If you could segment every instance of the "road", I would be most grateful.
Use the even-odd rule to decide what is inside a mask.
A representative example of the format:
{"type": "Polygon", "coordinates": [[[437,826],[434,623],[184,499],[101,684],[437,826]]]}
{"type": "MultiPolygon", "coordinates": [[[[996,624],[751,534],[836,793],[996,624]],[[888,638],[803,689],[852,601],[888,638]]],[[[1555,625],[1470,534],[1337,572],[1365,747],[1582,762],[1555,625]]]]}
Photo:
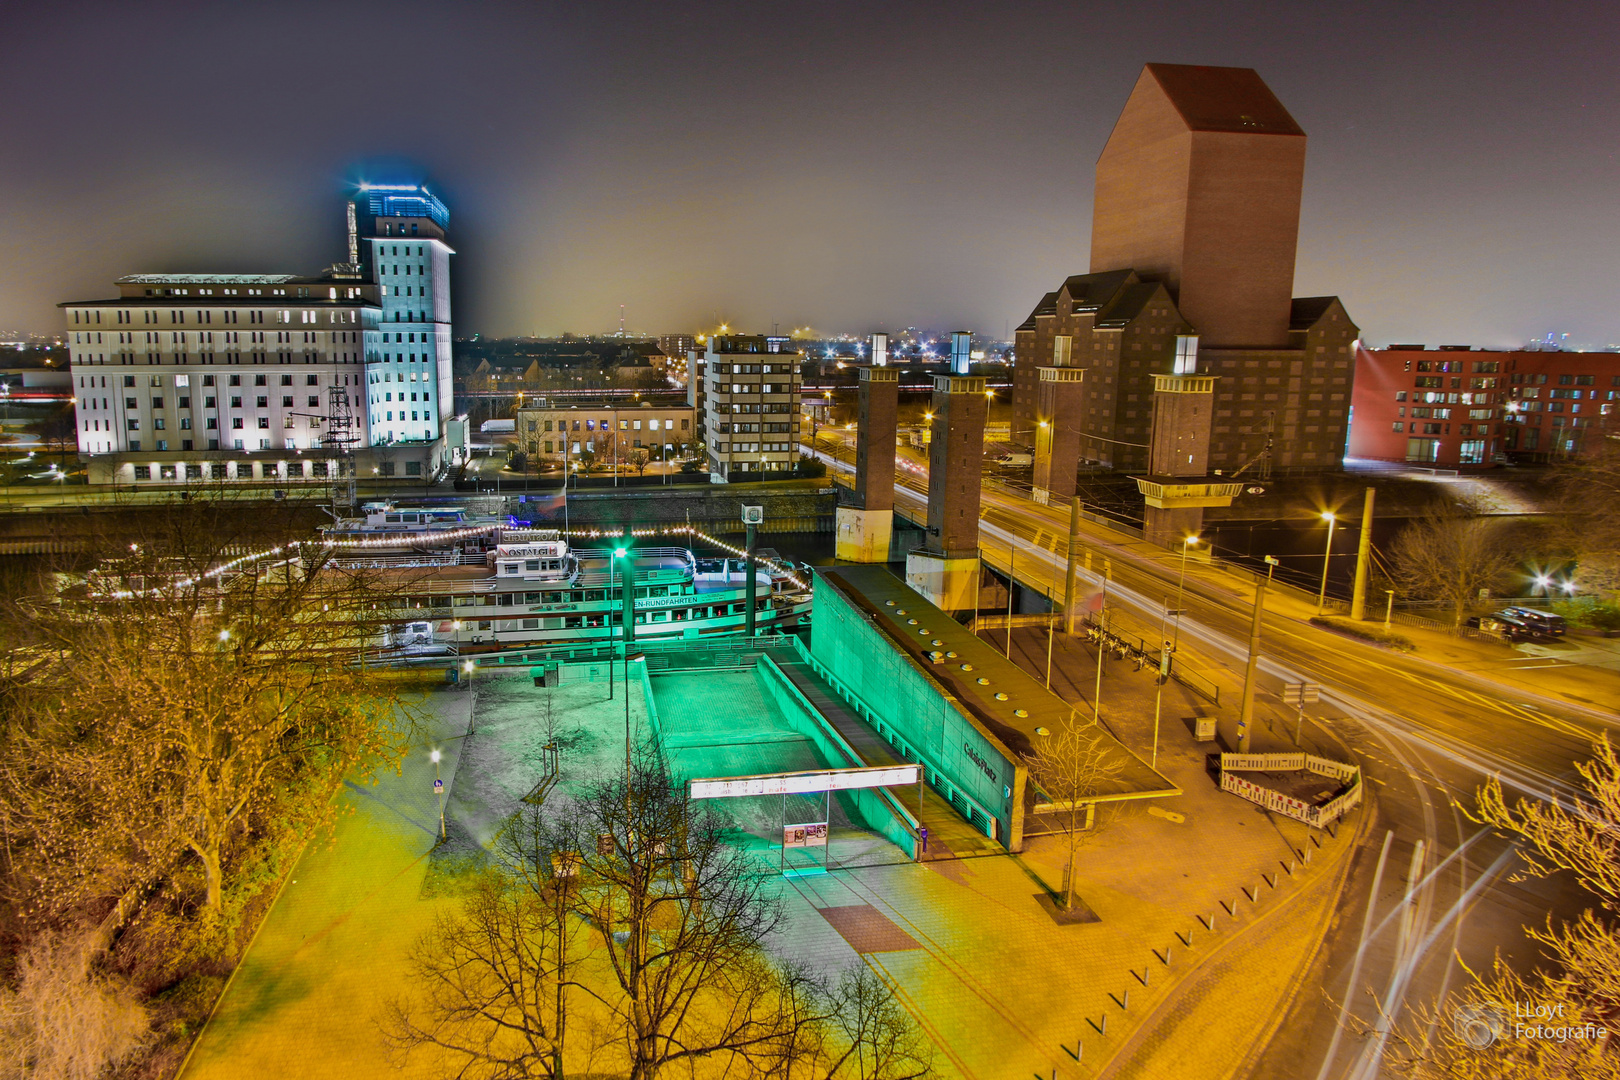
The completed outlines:
{"type": "MultiPolygon", "coordinates": [[[[1497,948],[1519,966],[1539,958],[1520,928],[1579,911],[1581,899],[1568,881],[1514,883],[1506,880],[1518,861],[1507,845],[1468,820],[1465,811],[1485,777],[1498,774],[1511,795],[1568,800],[1575,762],[1589,756],[1593,738],[1618,726],[1609,702],[1620,700],[1620,680],[1612,671],[1556,665],[1490,645],[1469,668],[1365,645],[1309,623],[1310,606],[1272,591],[1263,623],[1260,694],[1276,697],[1285,681],[1321,684],[1322,701],[1312,714],[1360,757],[1379,815],[1369,842],[1359,853],[1345,904],[1326,941],[1309,991],[1298,996],[1252,1076],[1315,1076],[1319,1080],[1372,1080],[1391,1047],[1389,1024],[1408,1025],[1468,977],[1458,962],[1486,971],[1497,948]]],[[[1180,632],[1187,659],[1210,665],[1209,676],[1241,682],[1255,590],[1241,576],[1195,564],[1186,575],[1180,632]]],[[[981,539],[986,562],[1003,568],[1012,560],[1019,582],[1045,594],[1065,563],[1068,510],[1041,506],[989,483],[983,490],[981,539]]],[[[1087,522],[1080,537],[1095,566],[1110,561],[1109,599],[1151,628],[1176,596],[1180,557],[1087,522]]],[[[901,453],[896,511],[915,521],[926,515],[926,468],[912,452],[901,453]]],[[[835,469],[848,472],[850,454],[817,453],[835,469]]],[[[1222,735],[1231,742],[1236,708],[1223,708],[1222,735]]],[[[1083,575],[1094,591],[1100,579],[1083,575]]]]}

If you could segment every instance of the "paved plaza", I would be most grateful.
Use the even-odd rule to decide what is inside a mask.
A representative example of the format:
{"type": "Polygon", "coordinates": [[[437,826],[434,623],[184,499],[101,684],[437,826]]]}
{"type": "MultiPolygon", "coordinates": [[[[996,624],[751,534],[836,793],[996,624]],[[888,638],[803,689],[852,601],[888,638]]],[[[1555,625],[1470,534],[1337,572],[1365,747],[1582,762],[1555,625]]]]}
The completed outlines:
{"type": "MultiPolygon", "coordinates": [[[[1118,1076],[1221,1075],[1264,1031],[1255,1021],[1216,1014],[1200,989],[1237,969],[1245,969],[1254,1011],[1262,1017],[1308,963],[1337,887],[1336,874],[1357,818],[1335,840],[1221,793],[1205,769],[1205,745],[1180,723],[1166,725],[1158,766],[1185,794],[1127,809],[1081,849],[1077,892],[1097,921],[1059,924],[1048,897],[1062,882],[1062,854],[1057,837],[1034,837],[1022,855],[982,854],[914,862],[836,803],[830,874],[775,879],[789,917],[771,949],[830,973],[863,962],[884,974],[940,1051],[944,1075],[965,1077],[1094,1076],[1107,1063],[1118,1076]],[[1315,856],[1310,869],[1287,867],[1307,848],[1315,856]],[[1153,1016],[1152,1039],[1138,1038],[1137,1026],[1153,1016]]],[[[271,912],[187,1066],[187,1078],[260,1075],[401,1076],[388,1061],[376,1020],[387,999],[407,991],[406,951],[439,912],[456,903],[454,878],[479,858],[541,773],[545,742],[562,746],[561,792],[618,766],[624,749],[623,681],[609,702],[605,681],[573,681],[547,691],[525,677],[483,677],[475,691],[444,689],[427,695],[428,726],[399,774],[341,794],[346,810],[333,837],[310,846],[271,912]],[[442,749],[449,840],[440,845],[429,752],[442,749]]],[[[632,735],[661,731],[672,764],[685,774],[732,775],[820,766],[817,750],[776,712],[755,669],[653,675],[654,719],[643,702],[639,677],[630,685],[632,735]]],[[[780,800],[736,800],[737,841],[775,867],[780,800]]],[[[1151,719],[1130,708],[1131,728],[1120,735],[1130,744],[1151,719]]],[[[404,1075],[436,1075],[433,1061],[419,1055],[404,1075]]]]}

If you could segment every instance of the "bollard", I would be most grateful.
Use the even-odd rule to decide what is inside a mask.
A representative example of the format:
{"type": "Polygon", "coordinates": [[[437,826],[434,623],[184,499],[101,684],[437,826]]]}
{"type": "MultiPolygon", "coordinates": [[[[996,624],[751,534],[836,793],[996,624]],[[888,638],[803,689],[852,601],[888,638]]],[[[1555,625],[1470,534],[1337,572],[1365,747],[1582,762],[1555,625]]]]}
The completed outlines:
{"type": "Polygon", "coordinates": [[[1191,941],[1191,937],[1190,933],[1186,935],[1182,935],[1178,930],[1174,934],[1184,947],[1190,947],[1191,941]]]}
{"type": "Polygon", "coordinates": [[[1236,899],[1230,904],[1223,900],[1220,903],[1230,916],[1235,916],[1235,908],[1237,903],[1236,899]]]}
{"type": "Polygon", "coordinates": [[[1083,1055],[1083,1044],[1078,1038],[1074,1049],[1070,1050],[1068,1046],[1061,1044],[1065,1052],[1076,1062],[1081,1062],[1083,1055]]]}
{"type": "Polygon", "coordinates": [[[1262,879],[1270,888],[1275,889],[1276,887],[1276,881],[1274,877],[1268,877],[1266,874],[1262,873],[1262,879]]]}
{"type": "Polygon", "coordinates": [[[1253,903],[1256,899],[1258,891],[1258,886],[1254,891],[1250,891],[1247,887],[1240,887],[1241,892],[1253,903]]]}

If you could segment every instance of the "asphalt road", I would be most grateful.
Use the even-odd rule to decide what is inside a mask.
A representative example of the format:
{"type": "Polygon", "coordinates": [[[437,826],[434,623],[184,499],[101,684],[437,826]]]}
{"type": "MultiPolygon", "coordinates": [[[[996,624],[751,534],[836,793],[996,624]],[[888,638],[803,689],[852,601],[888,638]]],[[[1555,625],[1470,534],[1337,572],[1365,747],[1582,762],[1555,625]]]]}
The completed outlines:
{"type": "MultiPolygon", "coordinates": [[[[1567,800],[1576,762],[1587,757],[1596,734],[1619,727],[1611,702],[1620,701],[1620,679],[1612,671],[1558,664],[1482,643],[1463,667],[1371,646],[1310,624],[1311,606],[1272,589],[1262,627],[1259,695],[1275,703],[1284,682],[1313,682],[1322,686],[1322,701],[1309,712],[1360,757],[1378,818],[1366,844],[1358,853],[1346,895],[1311,976],[1250,1075],[1371,1080],[1407,1037],[1421,1041],[1448,1018],[1434,1006],[1469,977],[1460,965],[1487,972],[1497,950],[1514,966],[1534,965],[1540,957],[1521,927],[1578,913],[1584,900],[1569,880],[1511,882],[1518,861],[1508,844],[1467,819],[1474,793],[1489,775],[1500,776],[1510,795],[1567,800]]],[[[1194,565],[1186,572],[1178,660],[1205,665],[1208,675],[1241,681],[1255,588],[1242,577],[1194,565]]],[[[983,490],[981,539],[987,560],[1005,567],[1010,547],[1019,582],[1045,593],[1066,560],[1068,513],[1021,498],[992,481],[983,490]]],[[[1111,564],[1109,602],[1126,608],[1139,626],[1156,626],[1177,595],[1181,557],[1083,521],[1082,546],[1111,564]]],[[[902,451],[896,508],[913,519],[926,512],[926,466],[916,452],[902,451]]],[[[1236,709],[1223,696],[1223,738],[1233,740],[1236,709]]],[[[847,451],[840,462],[822,454],[835,469],[849,470],[847,451]]],[[[1471,646],[1459,643],[1454,652],[1466,657],[1471,646]]]]}

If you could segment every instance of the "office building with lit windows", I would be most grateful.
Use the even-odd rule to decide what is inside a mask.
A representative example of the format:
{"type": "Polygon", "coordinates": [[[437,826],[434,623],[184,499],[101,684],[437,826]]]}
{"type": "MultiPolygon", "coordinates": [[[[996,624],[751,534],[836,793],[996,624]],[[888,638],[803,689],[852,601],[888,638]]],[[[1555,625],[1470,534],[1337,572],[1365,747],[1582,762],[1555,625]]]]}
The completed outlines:
{"type": "Polygon", "coordinates": [[[1394,344],[1381,349],[1357,349],[1354,402],[1347,456],[1364,460],[1411,463],[1421,467],[1489,468],[1507,461],[1543,462],[1585,453],[1620,430],[1620,352],[1486,351],[1463,345],[1428,348],[1420,344],[1394,344]]]}
{"type": "Polygon", "coordinates": [[[205,480],[322,481],[350,466],[367,478],[420,480],[438,473],[443,457],[443,422],[450,404],[450,317],[445,208],[425,187],[363,188],[348,207],[348,259],[317,275],[137,274],[118,279],[116,298],[62,303],[71,358],[79,454],[87,462],[90,483],[136,484],[205,480]]]}
{"type": "Polygon", "coordinates": [[[797,428],[802,385],[801,356],[788,338],[753,335],[711,336],[703,360],[702,431],[712,481],[727,482],[736,479],[777,478],[792,470],[797,461],[797,428]]]}

